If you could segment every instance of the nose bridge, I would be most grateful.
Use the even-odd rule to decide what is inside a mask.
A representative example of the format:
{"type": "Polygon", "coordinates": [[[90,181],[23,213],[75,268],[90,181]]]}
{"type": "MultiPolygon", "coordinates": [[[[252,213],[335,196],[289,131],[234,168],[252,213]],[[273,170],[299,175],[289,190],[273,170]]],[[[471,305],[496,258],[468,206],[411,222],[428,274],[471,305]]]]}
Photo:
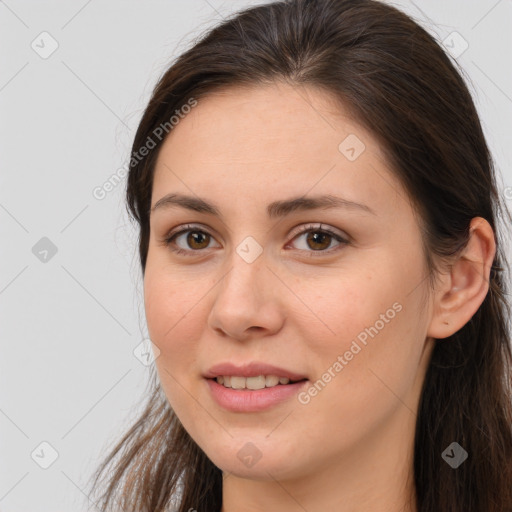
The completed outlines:
{"type": "Polygon", "coordinates": [[[263,255],[263,247],[253,239],[244,239],[239,245],[234,247],[232,253],[227,261],[228,269],[224,275],[216,291],[209,318],[210,327],[222,331],[230,337],[241,339],[246,337],[249,329],[256,327],[263,329],[264,333],[274,332],[281,328],[284,317],[278,306],[275,296],[275,286],[269,285],[268,278],[275,279],[272,273],[266,267],[268,263],[263,255]]]}
{"type": "Polygon", "coordinates": [[[225,276],[221,287],[223,292],[228,292],[228,296],[232,293],[240,299],[244,298],[246,300],[255,294],[256,292],[261,291],[259,285],[262,281],[266,263],[263,253],[263,247],[252,237],[247,237],[235,247],[229,261],[230,269],[225,276]]]}

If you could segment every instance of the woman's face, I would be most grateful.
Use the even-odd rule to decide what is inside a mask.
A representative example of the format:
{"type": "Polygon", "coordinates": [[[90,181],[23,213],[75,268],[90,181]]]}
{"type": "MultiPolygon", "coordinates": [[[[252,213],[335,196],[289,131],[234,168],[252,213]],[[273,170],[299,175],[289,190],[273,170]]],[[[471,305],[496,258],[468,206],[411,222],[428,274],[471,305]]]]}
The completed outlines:
{"type": "MultiPolygon", "coordinates": [[[[346,464],[355,470],[388,461],[393,465],[411,455],[418,400],[432,346],[428,331],[432,304],[423,302],[427,284],[420,229],[405,191],[389,170],[376,140],[318,89],[281,85],[235,88],[203,98],[176,124],[162,146],[156,166],[151,205],[151,231],[144,283],[145,307],[150,338],[160,351],[156,364],[161,383],[171,405],[188,433],[216,465],[227,472],[256,479],[298,478],[346,464]],[[232,379],[233,390],[206,378],[212,367],[226,362],[242,367],[254,362],[271,365],[280,369],[254,368],[255,375],[268,375],[269,379],[232,379]],[[247,383],[251,388],[273,383],[288,371],[307,381],[257,390],[235,388],[247,383]],[[190,197],[190,202],[159,202],[167,194],[190,197]],[[331,206],[313,207],[313,200],[330,195],[331,206]],[[199,199],[213,206],[217,213],[203,208],[191,208],[199,199]]],[[[213,375],[243,376],[243,370],[212,370],[213,375]]]]}

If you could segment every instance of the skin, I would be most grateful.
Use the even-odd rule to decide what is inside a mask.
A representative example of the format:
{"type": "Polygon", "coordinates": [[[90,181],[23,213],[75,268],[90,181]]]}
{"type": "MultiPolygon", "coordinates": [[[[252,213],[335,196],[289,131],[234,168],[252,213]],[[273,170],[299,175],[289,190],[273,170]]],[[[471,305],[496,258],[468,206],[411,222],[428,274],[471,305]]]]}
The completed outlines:
{"type": "Polygon", "coordinates": [[[155,363],[166,396],[186,430],[224,475],[222,512],[295,511],[385,512],[414,511],[413,446],[416,415],[422,386],[434,344],[460,329],[471,318],[485,298],[495,247],[493,230],[483,218],[472,219],[470,241],[465,252],[441,275],[436,289],[430,293],[421,243],[422,232],[408,196],[387,165],[377,141],[323,91],[276,82],[272,85],[230,88],[203,98],[173,129],[162,146],[155,169],[151,206],[169,192],[198,196],[218,206],[223,218],[178,207],[156,209],[151,215],[151,232],[144,282],[145,309],[150,338],[161,352],[155,363]],[[218,362],[264,361],[307,375],[312,385],[343,355],[366,327],[373,326],[396,302],[402,307],[367,343],[306,405],[295,398],[259,413],[235,413],[220,408],[213,400],[202,374],[218,362]],[[268,219],[265,208],[271,201],[330,193],[369,206],[376,215],[361,210],[321,209],[292,213],[281,219],[268,219]],[[184,233],[173,244],[192,256],[177,255],[162,241],[171,230],[189,223],[206,236],[195,243],[184,233]],[[307,235],[318,232],[318,227],[297,235],[309,223],[322,224],[350,241],[344,245],[331,236],[317,246],[307,235]],[[352,162],[337,147],[351,133],[365,144],[365,150],[352,162]],[[248,263],[235,250],[250,235],[264,250],[254,262],[248,263]],[[245,443],[252,442],[262,457],[249,468],[236,455],[245,443]]]}

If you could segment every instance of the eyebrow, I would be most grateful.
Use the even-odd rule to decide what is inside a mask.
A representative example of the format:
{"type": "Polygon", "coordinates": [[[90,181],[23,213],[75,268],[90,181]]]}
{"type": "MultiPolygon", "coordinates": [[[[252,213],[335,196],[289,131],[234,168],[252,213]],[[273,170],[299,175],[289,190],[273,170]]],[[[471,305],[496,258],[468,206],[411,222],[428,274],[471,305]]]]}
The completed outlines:
{"type": "MultiPolygon", "coordinates": [[[[349,210],[356,210],[366,212],[376,216],[376,212],[368,206],[339,197],[331,195],[322,195],[318,196],[307,197],[301,196],[273,202],[267,206],[267,215],[271,218],[278,218],[286,216],[295,211],[305,211],[323,208],[323,209],[342,208],[349,210]]],[[[172,193],[166,195],[157,201],[154,206],[150,209],[150,214],[158,210],[176,207],[176,206],[200,213],[212,215],[222,218],[219,207],[201,198],[180,194],[172,193]]]]}

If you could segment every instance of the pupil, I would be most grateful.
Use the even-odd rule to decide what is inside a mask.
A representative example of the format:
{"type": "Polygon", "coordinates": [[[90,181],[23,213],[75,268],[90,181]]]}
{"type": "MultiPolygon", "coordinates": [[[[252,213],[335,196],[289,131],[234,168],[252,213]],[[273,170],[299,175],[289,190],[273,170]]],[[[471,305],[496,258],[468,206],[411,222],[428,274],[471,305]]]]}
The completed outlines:
{"type": "MultiPolygon", "coordinates": [[[[319,248],[325,248],[325,244],[322,244],[322,240],[323,242],[331,236],[325,233],[324,233],[312,232],[308,237],[308,242],[311,241],[315,244],[320,244],[320,247],[316,247],[319,248]]],[[[329,245],[327,242],[327,246],[329,245]]]]}
{"type": "Polygon", "coordinates": [[[206,234],[205,233],[195,232],[191,232],[189,235],[189,242],[192,247],[195,243],[197,243],[201,244],[201,238],[206,238],[206,234]]]}

